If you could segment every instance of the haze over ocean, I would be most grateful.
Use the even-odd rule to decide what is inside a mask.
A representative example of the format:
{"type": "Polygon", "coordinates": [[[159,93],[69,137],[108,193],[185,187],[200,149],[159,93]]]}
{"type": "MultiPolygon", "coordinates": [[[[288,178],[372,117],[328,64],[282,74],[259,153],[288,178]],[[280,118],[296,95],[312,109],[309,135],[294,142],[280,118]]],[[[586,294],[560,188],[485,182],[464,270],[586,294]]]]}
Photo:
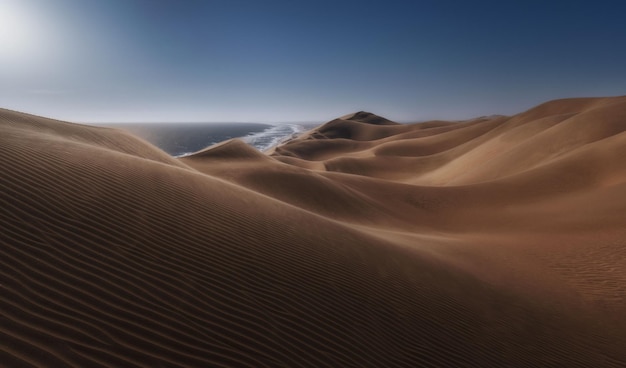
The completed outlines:
{"type": "Polygon", "coordinates": [[[98,124],[98,125],[124,129],[141,138],[151,143],[173,156],[184,156],[203,149],[215,144],[234,138],[238,138],[261,151],[266,150],[283,141],[312,126],[299,124],[274,124],[276,125],[253,123],[136,123],[132,124],[126,123],[119,124],[98,124]]]}
{"type": "Polygon", "coordinates": [[[321,0],[316,2],[223,0],[202,1],[144,0],[0,0],[0,105],[6,108],[78,122],[169,122],[192,121],[235,122],[324,121],[359,110],[371,111],[396,121],[417,121],[435,118],[464,119],[482,115],[517,113],[546,100],[568,97],[621,95],[626,93],[626,22],[622,21],[626,6],[621,1],[456,1],[452,0],[388,1],[321,0]]]}

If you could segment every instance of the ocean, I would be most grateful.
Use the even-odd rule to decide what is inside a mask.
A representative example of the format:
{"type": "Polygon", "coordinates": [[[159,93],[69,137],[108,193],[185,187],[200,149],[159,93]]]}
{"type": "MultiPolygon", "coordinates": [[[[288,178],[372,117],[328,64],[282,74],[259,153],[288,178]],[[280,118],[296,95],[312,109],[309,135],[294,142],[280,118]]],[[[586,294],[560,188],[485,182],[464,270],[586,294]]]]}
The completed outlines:
{"type": "Polygon", "coordinates": [[[103,126],[121,128],[149,142],[175,157],[185,156],[203,149],[214,144],[234,138],[239,138],[262,152],[297,134],[313,127],[318,124],[281,124],[239,123],[123,123],[119,124],[97,124],[103,126]]]}

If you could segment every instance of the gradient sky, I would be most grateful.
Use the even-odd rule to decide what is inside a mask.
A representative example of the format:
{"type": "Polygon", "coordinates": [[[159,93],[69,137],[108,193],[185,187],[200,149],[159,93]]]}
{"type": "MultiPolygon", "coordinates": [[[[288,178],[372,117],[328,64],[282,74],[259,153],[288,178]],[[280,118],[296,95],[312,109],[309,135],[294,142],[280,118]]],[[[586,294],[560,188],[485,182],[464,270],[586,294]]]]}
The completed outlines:
{"type": "Polygon", "coordinates": [[[0,107],[77,122],[129,122],[146,121],[169,122],[211,121],[286,122],[302,121],[321,122],[358,110],[367,110],[397,121],[416,121],[434,118],[460,119],[492,114],[513,114],[550,99],[569,97],[626,95],[626,3],[622,1],[466,1],[462,0],[362,1],[127,0],[0,0],[0,107]]]}

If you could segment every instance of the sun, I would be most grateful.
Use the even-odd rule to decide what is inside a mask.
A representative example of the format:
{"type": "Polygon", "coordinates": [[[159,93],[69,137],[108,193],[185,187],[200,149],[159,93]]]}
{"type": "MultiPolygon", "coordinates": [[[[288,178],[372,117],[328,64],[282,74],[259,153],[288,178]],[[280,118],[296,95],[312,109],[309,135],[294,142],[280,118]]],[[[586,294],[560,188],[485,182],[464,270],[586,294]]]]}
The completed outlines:
{"type": "Polygon", "coordinates": [[[13,50],[19,48],[19,45],[30,42],[29,26],[27,18],[14,3],[6,0],[0,0],[0,47],[4,50],[13,50]]]}
{"type": "Polygon", "coordinates": [[[39,27],[32,17],[28,13],[28,9],[21,6],[19,1],[5,0],[0,0],[0,60],[4,62],[22,60],[30,55],[37,46],[38,42],[36,35],[39,27]]]}

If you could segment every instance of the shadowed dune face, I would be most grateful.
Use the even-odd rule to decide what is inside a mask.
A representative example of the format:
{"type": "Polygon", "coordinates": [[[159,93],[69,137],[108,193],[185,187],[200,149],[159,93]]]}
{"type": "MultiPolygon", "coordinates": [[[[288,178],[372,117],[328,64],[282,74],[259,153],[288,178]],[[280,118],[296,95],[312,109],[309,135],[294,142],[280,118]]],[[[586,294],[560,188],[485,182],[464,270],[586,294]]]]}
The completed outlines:
{"type": "Polygon", "coordinates": [[[373,366],[482,366],[625,367],[626,325],[626,160],[626,97],[551,101],[513,117],[496,116],[454,123],[441,121],[402,125],[363,111],[330,122],[276,148],[269,156],[233,139],[178,160],[122,131],[77,125],[0,109],[0,218],[1,274],[0,360],[4,366],[253,366],[373,366]]]}

